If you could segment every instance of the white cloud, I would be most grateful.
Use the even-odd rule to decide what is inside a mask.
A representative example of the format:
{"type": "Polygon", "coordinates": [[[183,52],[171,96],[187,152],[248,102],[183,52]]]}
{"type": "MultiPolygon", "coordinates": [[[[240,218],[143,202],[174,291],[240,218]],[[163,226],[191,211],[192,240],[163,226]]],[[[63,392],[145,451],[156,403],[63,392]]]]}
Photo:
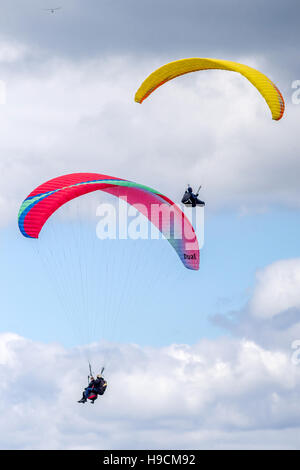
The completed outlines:
{"type": "MultiPolygon", "coordinates": [[[[107,371],[109,386],[106,394],[94,404],[81,405],[77,403],[85,380],[87,366],[79,350],[67,350],[56,344],[47,345],[30,341],[13,334],[1,334],[0,339],[1,369],[1,422],[0,426],[1,448],[36,449],[193,448],[270,448],[274,447],[295,448],[300,414],[296,389],[300,381],[300,369],[292,365],[289,357],[279,352],[266,350],[252,342],[241,340],[226,340],[204,341],[195,346],[175,345],[159,349],[138,347],[134,345],[112,346],[112,365],[107,371]]],[[[101,356],[102,347],[93,345],[93,349],[98,361],[101,356]]]]}
{"type": "MultiPolygon", "coordinates": [[[[242,337],[247,338],[264,348],[272,350],[279,350],[292,357],[293,344],[296,349],[300,336],[300,316],[299,318],[300,304],[299,288],[300,282],[300,262],[299,258],[276,261],[275,262],[258,271],[256,275],[256,282],[254,286],[252,294],[248,302],[239,310],[235,311],[231,311],[224,315],[215,315],[212,320],[220,326],[227,329],[237,337],[242,337]]],[[[298,351],[295,351],[294,360],[297,363],[298,351]]]]}
{"type": "Polygon", "coordinates": [[[1,41],[0,44],[0,62],[2,65],[6,63],[12,63],[20,61],[24,59],[29,52],[29,49],[24,45],[20,43],[9,42],[5,42],[1,41]]]}
{"type": "Polygon", "coordinates": [[[274,263],[261,270],[257,274],[257,281],[253,297],[250,303],[250,310],[251,314],[264,319],[269,319],[291,308],[300,309],[300,259],[298,259],[281,260],[274,263]]]}

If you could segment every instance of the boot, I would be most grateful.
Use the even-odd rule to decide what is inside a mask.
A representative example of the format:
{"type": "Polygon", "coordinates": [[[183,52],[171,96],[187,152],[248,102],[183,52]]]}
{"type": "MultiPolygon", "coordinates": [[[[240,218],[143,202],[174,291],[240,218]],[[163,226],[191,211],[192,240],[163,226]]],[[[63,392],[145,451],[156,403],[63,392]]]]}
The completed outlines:
{"type": "Polygon", "coordinates": [[[87,399],[83,397],[84,398],[82,398],[77,402],[80,403],[84,403],[88,400],[87,399]]]}

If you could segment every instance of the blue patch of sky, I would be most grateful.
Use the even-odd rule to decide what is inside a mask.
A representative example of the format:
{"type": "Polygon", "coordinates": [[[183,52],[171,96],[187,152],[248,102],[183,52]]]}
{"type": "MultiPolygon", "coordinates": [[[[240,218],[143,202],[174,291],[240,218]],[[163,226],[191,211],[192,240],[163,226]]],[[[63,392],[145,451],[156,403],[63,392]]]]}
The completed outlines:
{"type": "Polygon", "coordinates": [[[201,267],[198,273],[184,268],[173,249],[165,240],[153,241],[146,240],[99,241],[95,236],[95,225],[81,224],[80,232],[73,223],[49,223],[49,229],[44,227],[40,241],[25,239],[14,226],[1,229],[0,248],[1,269],[0,273],[1,291],[1,331],[12,331],[29,338],[46,342],[56,341],[68,346],[104,339],[157,346],[174,342],[185,343],[194,343],[203,338],[213,338],[226,333],[211,322],[210,317],[216,313],[221,314],[244,307],[254,287],[256,271],[277,260],[299,256],[300,225],[298,211],[276,210],[267,213],[240,216],[235,213],[211,213],[206,209],[205,218],[205,242],[201,254],[201,267]]]}

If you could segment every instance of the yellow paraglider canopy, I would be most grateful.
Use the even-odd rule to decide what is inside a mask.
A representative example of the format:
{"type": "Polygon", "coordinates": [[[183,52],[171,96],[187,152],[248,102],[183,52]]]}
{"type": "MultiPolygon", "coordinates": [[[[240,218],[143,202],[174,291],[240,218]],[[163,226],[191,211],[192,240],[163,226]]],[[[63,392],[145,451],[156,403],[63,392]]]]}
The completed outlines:
{"type": "Polygon", "coordinates": [[[210,69],[218,69],[231,71],[239,73],[249,80],[257,89],[265,99],[271,111],[273,120],[280,120],[283,115],[285,107],[284,100],[280,92],[274,83],[266,76],[254,68],[238,63],[230,61],[205,58],[189,58],[171,62],[161,67],[149,75],[137,91],[135,97],[136,102],[141,103],[154,91],[160,86],[178,76],[192,72],[210,69]]]}

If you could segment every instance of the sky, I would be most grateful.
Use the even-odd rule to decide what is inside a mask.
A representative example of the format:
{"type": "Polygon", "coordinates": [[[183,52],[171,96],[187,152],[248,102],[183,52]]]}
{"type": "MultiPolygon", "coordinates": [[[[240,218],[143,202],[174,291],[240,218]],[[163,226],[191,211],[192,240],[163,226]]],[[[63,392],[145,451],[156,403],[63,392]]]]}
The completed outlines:
{"type": "Polygon", "coordinates": [[[209,2],[192,0],[60,1],[61,8],[54,15],[45,10],[53,5],[47,1],[10,1],[3,4],[0,20],[0,275],[1,295],[0,360],[1,394],[0,449],[243,449],[299,449],[300,326],[299,155],[300,72],[298,59],[300,2],[215,0],[209,2]],[[96,207],[107,200],[101,196],[84,200],[79,208],[82,224],[70,220],[67,207],[48,222],[38,243],[24,238],[17,229],[17,215],[21,202],[40,183],[66,173],[88,171],[117,176],[154,187],[178,202],[187,184],[202,185],[200,196],[206,203],[204,215],[204,242],[199,273],[185,270],[167,242],[135,240],[98,242],[96,207]],[[223,71],[209,71],[187,75],[163,85],[141,105],[134,102],[134,94],[147,75],[166,62],[186,57],[212,57],[240,62],[259,69],[274,81],[285,97],[286,113],[280,122],[272,121],[269,109],[255,88],[240,75],[223,71]],[[96,370],[105,364],[109,390],[94,406],[77,404],[88,373],[88,359],[96,370]],[[89,205],[93,218],[85,219],[85,204],[89,205]]]}

